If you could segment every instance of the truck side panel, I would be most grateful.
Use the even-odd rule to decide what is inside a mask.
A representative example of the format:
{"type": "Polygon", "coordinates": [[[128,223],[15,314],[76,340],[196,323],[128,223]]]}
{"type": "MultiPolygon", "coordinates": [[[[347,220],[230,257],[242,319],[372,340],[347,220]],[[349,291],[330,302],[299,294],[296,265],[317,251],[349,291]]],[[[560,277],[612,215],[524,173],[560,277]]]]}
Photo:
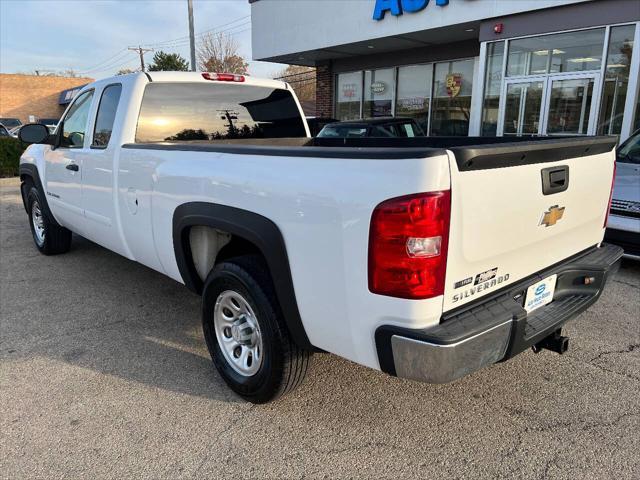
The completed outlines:
{"type": "MultiPolygon", "coordinates": [[[[174,212],[179,205],[191,202],[208,202],[242,209],[267,217],[279,227],[285,242],[298,305],[305,331],[313,345],[370,367],[379,368],[374,339],[375,329],[380,325],[394,324],[411,328],[422,328],[438,324],[442,309],[442,297],[413,302],[371,294],[368,289],[367,268],[368,240],[371,214],[376,205],[389,198],[426,191],[449,189],[449,166],[446,154],[430,158],[385,160],[310,158],[127,149],[121,152],[121,162],[131,167],[131,178],[152,178],[151,193],[152,227],[138,222],[122,202],[120,211],[128,238],[145,237],[151,229],[163,272],[178,281],[182,280],[175,258],[172,233],[174,212]]],[[[121,177],[120,192],[129,189],[125,177],[121,177]]]]}

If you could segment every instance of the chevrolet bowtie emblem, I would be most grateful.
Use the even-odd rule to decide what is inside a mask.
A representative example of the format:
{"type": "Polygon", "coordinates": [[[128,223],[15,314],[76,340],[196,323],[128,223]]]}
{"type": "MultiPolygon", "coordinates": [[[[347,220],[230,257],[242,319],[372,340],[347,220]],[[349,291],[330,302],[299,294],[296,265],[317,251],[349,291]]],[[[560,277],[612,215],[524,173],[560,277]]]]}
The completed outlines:
{"type": "Polygon", "coordinates": [[[552,206],[549,210],[544,213],[538,226],[544,225],[548,227],[555,225],[559,220],[563,218],[565,207],[559,208],[561,207],[557,206],[552,206]]]}

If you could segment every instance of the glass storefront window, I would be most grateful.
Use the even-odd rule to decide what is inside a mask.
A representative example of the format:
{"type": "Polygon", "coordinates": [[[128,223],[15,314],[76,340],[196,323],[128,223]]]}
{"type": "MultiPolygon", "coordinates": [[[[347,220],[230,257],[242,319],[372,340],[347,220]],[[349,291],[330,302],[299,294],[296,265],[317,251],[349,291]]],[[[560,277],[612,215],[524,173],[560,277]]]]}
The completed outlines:
{"type": "Polygon", "coordinates": [[[353,73],[338,74],[336,98],[336,118],[342,121],[359,119],[361,114],[362,86],[362,72],[357,72],[353,73]]]}
{"type": "Polygon", "coordinates": [[[594,82],[593,78],[554,80],[551,87],[547,131],[548,135],[584,135],[588,134],[590,114],[593,96],[594,82]]]}
{"type": "Polygon", "coordinates": [[[363,117],[367,118],[392,116],[393,112],[393,97],[395,85],[394,79],[395,73],[395,68],[365,71],[363,117]]]}
{"type": "Polygon", "coordinates": [[[431,135],[438,136],[468,136],[473,82],[474,60],[456,61],[435,64],[434,87],[431,128],[431,135]]]}
{"type": "Polygon", "coordinates": [[[623,118],[628,87],[631,61],[634,44],[635,25],[612,27],[607,57],[607,61],[598,129],[598,135],[616,135],[621,134],[623,118]]]}
{"type": "Polygon", "coordinates": [[[507,75],[512,76],[537,75],[551,73],[562,73],[599,70],[601,66],[605,32],[604,28],[549,35],[514,40],[510,42],[507,75]]]}
{"type": "Polygon", "coordinates": [[[397,97],[395,115],[397,117],[407,117],[415,119],[425,133],[428,131],[428,123],[432,85],[433,65],[418,65],[414,66],[400,67],[398,70],[398,80],[397,97]]]}
{"type": "Polygon", "coordinates": [[[504,54],[504,42],[489,43],[487,47],[486,72],[482,120],[482,130],[481,135],[486,136],[496,136],[499,111],[499,105],[502,82],[502,74],[504,54]]]}
{"type": "Polygon", "coordinates": [[[544,86],[544,82],[524,82],[508,84],[506,92],[504,135],[537,135],[539,132],[543,90],[544,86]]]}

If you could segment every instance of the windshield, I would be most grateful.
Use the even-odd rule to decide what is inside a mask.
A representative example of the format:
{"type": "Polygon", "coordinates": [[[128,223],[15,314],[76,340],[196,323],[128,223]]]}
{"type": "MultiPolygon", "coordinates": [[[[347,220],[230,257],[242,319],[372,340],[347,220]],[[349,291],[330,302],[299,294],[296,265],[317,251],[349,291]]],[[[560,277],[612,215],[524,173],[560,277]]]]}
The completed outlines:
{"type": "Polygon", "coordinates": [[[629,139],[618,149],[617,156],[617,162],[640,164],[640,131],[639,131],[629,139]]]}
{"type": "Polygon", "coordinates": [[[328,138],[344,138],[365,137],[367,132],[367,128],[358,126],[340,125],[329,125],[324,127],[317,137],[328,138]]]}
{"type": "Polygon", "coordinates": [[[199,141],[233,139],[299,137],[306,137],[306,131],[302,116],[292,94],[288,90],[244,85],[217,83],[213,84],[201,83],[152,83],[146,86],[137,127],[136,142],[185,141],[199,141]]]}

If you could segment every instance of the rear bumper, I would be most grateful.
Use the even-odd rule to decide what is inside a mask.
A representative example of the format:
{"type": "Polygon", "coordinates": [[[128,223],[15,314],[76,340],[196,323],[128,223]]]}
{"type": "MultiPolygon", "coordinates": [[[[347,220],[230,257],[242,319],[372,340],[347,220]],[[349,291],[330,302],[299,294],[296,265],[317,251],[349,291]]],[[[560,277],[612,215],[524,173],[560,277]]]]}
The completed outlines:
{"type": "Polygon", "coordinates": [[[591,249],[491,295],[444,315],[439,325],[425,330],[412,330],[389,326],[381,326],[376,332],[376,342],[381,368],[385,372],[399,377],[431,383],[447,383],[491,364],[509,359],[557,331],[563,325],[595,303],[601,294],[608,277],[618,269],[623,252],[622,248],[604,244],[599,248],[591,249]],[[529,286],[553,274],[558,275],[553,302],[527,315],[523,307],[524,295],[529,286]],[[585,277],[592,277],[596,280],[588,285],[584,284],[585,277]]]}

